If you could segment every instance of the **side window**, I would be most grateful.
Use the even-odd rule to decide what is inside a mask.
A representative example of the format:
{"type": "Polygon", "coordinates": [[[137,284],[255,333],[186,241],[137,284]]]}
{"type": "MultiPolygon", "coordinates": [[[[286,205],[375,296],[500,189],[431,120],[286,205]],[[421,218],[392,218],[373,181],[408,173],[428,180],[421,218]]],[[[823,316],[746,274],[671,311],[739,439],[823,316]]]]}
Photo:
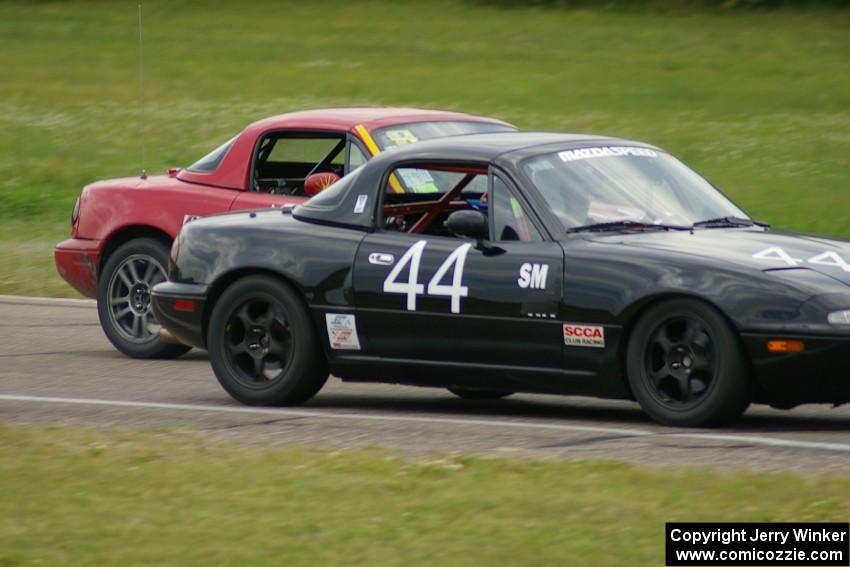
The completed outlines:
{"type": "Polygon", "coordinates": [[[486,218],[487,208],[485,196],[487,177],[486,168],[480,165],[430,164],[426,167],[404,167],[393,170],[387,177],[383,191],[383,229],[391,231],[454,237],[444,226],[445,221],[452,212],[462,210],[479,210],[486,218]]]}
{"type": "Polygon", "coordinates": [[[349,145],[348,172],[352,172],[367,162],[369,159],[364,150],[355,142],[351,141],[349,145]]]}
{"type": "Polygon", "coordinates": [[[509,187],[497,174],[493,177],[492,194],[490,198],[490,205],[492,209],[494,233],[494,240],[499,241],[521,241],[526,242],[541,241],[542,237],[532,223],[519,200],[513,194],[509,187]]]}
{"type": "Polygon", "coordinates": [[[345,139],[342,135],[314,133],[304,134],[281,132],[275,132],[265,136],[259,144],[254,162],[253,191],[293,195],[304,195],[304,181],[311,173],[330,172],[342,176],[344,172],[345,139]]]}
{"type": "Polygon", "coordinates": [[[266,161],[273,163],[317,163],[323,159],[331,151],[338,141],[334,139],[312,138],[279,138],[275,142],[266,161]]]}

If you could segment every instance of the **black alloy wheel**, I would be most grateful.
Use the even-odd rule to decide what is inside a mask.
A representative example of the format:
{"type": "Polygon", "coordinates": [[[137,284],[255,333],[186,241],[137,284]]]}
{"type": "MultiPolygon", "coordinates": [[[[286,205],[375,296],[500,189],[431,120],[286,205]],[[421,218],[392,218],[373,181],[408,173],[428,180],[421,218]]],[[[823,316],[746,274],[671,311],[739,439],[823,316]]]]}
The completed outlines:
{"type": "Polygon", "coordinates": [[[321,389],[328,377],[327,363],[308,312],[300,296],[284,282],[268,276],[257,275],[243,278],[226,289],[213,308],[208,330],[208,347],[213,370],[222,387],[236,400],[249,405],[292,405],[302,403],[312,397],[321,389]]]}
{"type": "Polygon", "coordinates": [[[707,395],[717,373],[717,354],[710,336],[700,321],[688,316],[669,318],[656,328],[645,350],[644,366],[646,374],[651,380],[650,390],[661,402],[675,407],[688,408],[699,404],[703,397],[707,395]]]}
{"type": "Polygon", "coordinates": [[[749,368],[738,337],[734,330],[721,314],[709,305],[690,299],[675,299],[652,306],[640,319],[631,333],[627,349],[627,366],[629,382],[633,393],[644,411],[657,421],[668,425],[687,426],[699,426],[719,424],[740,416],[749,404],[750,394],[749,368]]]}
{"type": "Polygon", "coordinates": [[[224,328],[224,344],[226,355],[226,361],[234,378],[244,386],[250,388],[261,386],[282,378],[286,368],[290,366],[295,344],[295,339],[283,309],[275,300],[255,296],[245,301],[232,312],[224,328]]]}

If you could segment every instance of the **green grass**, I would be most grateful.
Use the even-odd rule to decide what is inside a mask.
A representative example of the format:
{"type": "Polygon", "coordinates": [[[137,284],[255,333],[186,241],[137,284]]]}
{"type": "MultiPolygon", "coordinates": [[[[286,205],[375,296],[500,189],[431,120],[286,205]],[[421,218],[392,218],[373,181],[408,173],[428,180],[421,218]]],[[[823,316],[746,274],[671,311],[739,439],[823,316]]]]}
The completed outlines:
{"type": "MultiPolygon", "coordinates": [[[[634,10],[536,8],[518,9],[449,0],[422,2],[145,2],[146,166],[152,171],[188,164],[254,119],[297,108],[349,104],[397,104],[449,108],[499,116],[527,129],[592,131],[648,140],[673,151],[719,185],[757,217],[787,228],[850,236],[850,151],[850,10],[795,11],[681,11],[649,14],[634,10]]],[[[138,58],[135,2],[0,2],[0,204],[0,222],[25,221],[36,234],[54,237],[54,226],[66,220],[82,185],[92,180],[137,173],[141,168],[138,111],[138,58]]],[[[73,293],[54,276],[48,282],[15,275],[4,277],[0,291],[73,293]]],[[[46,240],[24,265],[46,275],[52,261],[46,240]]],[[[0,250],[17,246],[14,234],[5,229],[0,250]]],[[[4,269],[18,253],[5,251],[0,259],[4,269]]]]}
{"type": "Polygon", "coordinates": [[[60,278],[53,263],[53,248],[57,242],[68,237],[68,226],[66,222],[45,220],[28,222],[18,221],[0,222],[0,294],[79,297],[79,295],[60,278]]]}
{"type": "Polygon", "coordinates": [[[850,480],[846,477],[802,477],[789,474],[724,474],[700,470],[653,470],[606,462],[528,461],[449,456],[412,460],[374,451],[326,452],[306,449],[240,448],[174,432],[150,433],[0,426],[0,566],[22,565],[376,565],[662,565],[664,521],[846,521],[850,513],[850,480]]]}

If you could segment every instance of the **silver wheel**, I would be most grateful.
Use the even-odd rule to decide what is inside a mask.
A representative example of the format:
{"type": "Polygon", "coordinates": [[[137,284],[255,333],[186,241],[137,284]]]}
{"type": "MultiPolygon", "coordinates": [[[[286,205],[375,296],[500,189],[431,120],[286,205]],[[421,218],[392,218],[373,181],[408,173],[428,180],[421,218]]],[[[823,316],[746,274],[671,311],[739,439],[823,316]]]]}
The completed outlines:
{"type": "Polygon", "coordinates": [[[134,254],[125,258],[113,273],[108,285],[108,310],[111,322],[124,339],[134,343],[147,343],[157,339],[161,328],[151,310],[150,303],[150,293],[153,286],[166,280],[166,271],[158,261],[150,256],[142,254],[134,254]]]}

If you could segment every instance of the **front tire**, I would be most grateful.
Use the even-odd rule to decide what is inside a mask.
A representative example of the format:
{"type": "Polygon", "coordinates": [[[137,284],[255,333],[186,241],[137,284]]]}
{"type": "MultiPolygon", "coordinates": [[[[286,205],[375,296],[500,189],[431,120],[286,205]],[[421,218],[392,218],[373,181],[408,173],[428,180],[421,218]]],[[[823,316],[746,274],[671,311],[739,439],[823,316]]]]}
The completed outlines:
{"type": "Polygon", "coordinates": [[[213,370],[222,387],[236,400],[249,405],[296,405],[309,400],[321,389],[328,377],[327,364],[308,312],[298,295],[285,283],[267,276],[250,276],[236,282],[225,291],[215,305],[210,320],[208,335],[208,349],[213,370]]]}
{"type": "Polygon", "coordinates": [[[636,324],[628,344],[627,361],[628,378],[633,393],[643,410],[656,421],[667,425],[687,427],[718,425],[738,417],[746,410],[750,400],[750,382],[747,362],[736,333],[721,314],[706,304],[691,299],[678,299],[663,302],[649,309],[636,324]]]}
{"type": "Polygon", "coordinates": [[[117,350],[130,357],[143,359],[158,358],[175,358],[190,350],[189,346],[164,342],[160,339],[159,332],[161,328],[150,308],[150,292],[153,286],[167,279],[166,269],[168,258],[168,248],[163,242],[150,238],[139,238],[127,242],[117,248],[108,258],[104,265],[98,284],[97,306],[99,319],[104,333],[117,350]]]}

